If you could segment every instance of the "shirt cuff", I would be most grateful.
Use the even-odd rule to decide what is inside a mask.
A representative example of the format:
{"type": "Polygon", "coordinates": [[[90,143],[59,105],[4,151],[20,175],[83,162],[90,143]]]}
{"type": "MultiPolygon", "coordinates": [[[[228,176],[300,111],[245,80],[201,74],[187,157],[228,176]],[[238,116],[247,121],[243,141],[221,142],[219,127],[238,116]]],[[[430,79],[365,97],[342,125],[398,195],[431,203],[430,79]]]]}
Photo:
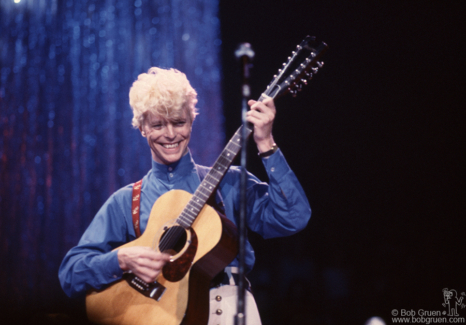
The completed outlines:
{"type": "Polygon", "coordinates": [[[104,259],[107,259],[107,263],[102,264],[108,266],[108,267],[105,271],[110,279],[117,279],[121,278],[123,274],[123,270],[120,268],[118,260],[118,255],[117,257],[118,250],[116,250],[104,255],[106,255],[104,259]]]}
{"type": "Polygon", "coordinates": [[[284,157],[280,149],[277,150],[277,151],[268,157],[261,159],[264,165],[267,173],[269,177],[269,179],[272,178],[276,180],[280,180],[283,176],[291,170],[284,157]]]}

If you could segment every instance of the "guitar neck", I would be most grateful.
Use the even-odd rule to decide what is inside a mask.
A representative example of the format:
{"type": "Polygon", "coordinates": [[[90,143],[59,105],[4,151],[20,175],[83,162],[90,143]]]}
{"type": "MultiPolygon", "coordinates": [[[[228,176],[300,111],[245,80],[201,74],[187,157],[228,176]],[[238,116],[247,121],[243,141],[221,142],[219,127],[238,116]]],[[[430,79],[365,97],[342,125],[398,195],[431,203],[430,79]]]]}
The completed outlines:
{"type": "MultiPolygon", "coordinates": [[[[178,218],[178,223],[185,228],[189,228],[192,224],[209,198],[218,186],[235,158],[241,149],[241,137],[243,126],[241,126],[235,133],[215,162],[208,174],[204,178],[192,197],[178,218]]],[[[248,138],[253,131],[249,126],[248,126],[246,132],[248,138]]]]}
{"type": "MultiPolygon", "coordinates": [[[[290,92],[295,96],[297,91],[301,90],[303,82],[305,85],[318,70],[323,66],[323,62],[318,61],[328,47],[323,41],[316,49],[314,46],[315,37],[307,36],[301,43],[288,59],[288,62],[283,64],[283,68],[279,70],[272,81],[261,95],[258,101],[263,101],[268,98],[275,98],[290,92]]],[[[205,204],[217,187],[235,158],[241,149],[241,142],[243,127],[242,125],[235,133],[197,189],[177,220],[178,224],[185,228],[189,228],[195,220],[205,204]]],[[[247,139],[253,131],[253,126],[248,124],[245,131],[247,139]]]]}
{"type": "MultiPolygon", "coordinates": [[[[180,225],[186,229],[190,227],[202,209],[205,204],[217,187],[241,149],[241,141],[243,129],[243,125],[237,130],[215,162],[208,174],[207,174],[182,212],[177,220],[180,225]]],[[[253,131],[253,127],[249,124],[246,128],[246,138],[249,138],[253,131]]],[[[262,101],[269,97],[266,92],[261,95],[258,101],[262,101]]]]}

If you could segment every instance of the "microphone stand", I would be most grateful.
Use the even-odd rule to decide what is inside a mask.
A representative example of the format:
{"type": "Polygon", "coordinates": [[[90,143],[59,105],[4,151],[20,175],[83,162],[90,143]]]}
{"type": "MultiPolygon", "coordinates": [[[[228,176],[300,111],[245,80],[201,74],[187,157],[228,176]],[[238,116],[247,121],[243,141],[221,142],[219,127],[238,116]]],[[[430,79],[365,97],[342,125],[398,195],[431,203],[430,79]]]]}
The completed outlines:
{"type": "Polygon", "coordinates": [[[249,83],[249,68],[252,66],[251,61],[254,56],[254,52],[249,43],[242,43],[235,52],[235,56],[241,61],[242,79],[242,125],[243,123],[241,142],[241,162],[240,197],[240,211],[239,234],[239,259],[238,278],[239,276],[238,288],[237,313],[235,317],[235,325],[244,325],[245,323],[245,269],[245,252],[246,230],[246,215],[247,211],[246,207],[246,198],[247,174],[246,170],[247,156],[247,141],[248,135],[247,130],[251,128],[246,120],[246,114],[248,110],[247,102],[251,95],[249,83]]]}

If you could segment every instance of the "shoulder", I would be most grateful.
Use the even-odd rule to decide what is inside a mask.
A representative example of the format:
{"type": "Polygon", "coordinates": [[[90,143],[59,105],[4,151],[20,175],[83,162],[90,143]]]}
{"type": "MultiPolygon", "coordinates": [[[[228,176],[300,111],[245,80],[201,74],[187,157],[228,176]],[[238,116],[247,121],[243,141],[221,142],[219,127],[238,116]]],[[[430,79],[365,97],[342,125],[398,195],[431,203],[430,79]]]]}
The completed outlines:
{"type": "Polygon", "coordinates": [[[132,194],[133,188],[133,187],[135,183],[131,183],[121,188],[115,192],[114,192],[112,196],[116,198],[124,197],[132,194]]]}
{"type": "Polygon", "coordinates": [[[121,206],[122,208],[133,201],[132,200],[133,185],[136,183],[131,183],[119,189],[112,194],[107,201],[107,204],[117,204],[121,206]]]}

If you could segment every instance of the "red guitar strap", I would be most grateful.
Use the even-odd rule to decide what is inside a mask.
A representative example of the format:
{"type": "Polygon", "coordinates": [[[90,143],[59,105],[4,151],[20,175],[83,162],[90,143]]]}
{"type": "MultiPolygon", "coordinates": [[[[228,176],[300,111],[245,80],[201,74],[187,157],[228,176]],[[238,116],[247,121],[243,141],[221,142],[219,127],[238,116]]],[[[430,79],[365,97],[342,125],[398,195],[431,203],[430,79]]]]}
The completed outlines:
{"type": "Polygon", "coordinates": [[[140,204],[141,196],[142,178],[141,180],[137,182],[133,185],[132,200],[132,216],[133,224],[136,236],[137,239],[141,236],[140,227],[140,204]]]}

